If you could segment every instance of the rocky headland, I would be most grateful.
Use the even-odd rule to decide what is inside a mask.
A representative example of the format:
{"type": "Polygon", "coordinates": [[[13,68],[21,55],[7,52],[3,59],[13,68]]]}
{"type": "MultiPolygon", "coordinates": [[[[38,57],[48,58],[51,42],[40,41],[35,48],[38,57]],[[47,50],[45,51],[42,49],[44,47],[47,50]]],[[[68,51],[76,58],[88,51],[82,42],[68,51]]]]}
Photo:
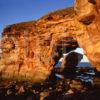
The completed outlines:
{"type": "MultiPolygon", "coordinates": [[[[15,24],[7,26],[4,30],[2,34],[2,38],[1,45],[2,52],[0,55],[0,81],[1,79],[0,88],[0,95],[2,99],[3,100],[7,97],[6,96],[10,95],[16,97],[15,95],[26,93],[28,93],[23,95],[26,95],[31,92],[32,96],[30,99],[25,98],[27,99],[25,100],[34,100],[32,99],[39,100],[40,96],[42,100],[44,100],[44,98],[47,97],[45,100],[49,100],[53,97],[57,99],[58,98],[62,97],[64,99],[75,100],[99,100],[100,96],[96,93],[99,93],[100,91],[99,73],[100,69],[100,32],[100,27],[99,29],[100,23],[100,1],[98,0],[75,0],[75,2],[74,7],[72,7],[60,10],[55,11],[48,14],[35,21],[25,22],[15,24]],[[95,84],[92,87],[89,83],[89,87],[85,85],[80,81],[75,79],[76,73],[73,73],[76,69],[73,68],[77,65],[73,65],[71,68],[69,64],[70,60],[66,63],[66,67],[67,69],[65,73],[61,73],[65,75],[66,73],[70,73],[67,75],[73,75],[69,78],[64,78],[57,82],[54,76],[54,67],[56,63],[60,58],[62,55],[62,53],[67,53],[77,48],[78,47],[84,48],[83,49],[85,54],[88,58],[90,62],[94,67],[96,71],[95,72],[97,76],[96,78],[93,78],[95,84]],[[78,94],[78,99],[75,99],[76,97],[77,96],[73,94],[78,94]],[[87,97],[86,99],[84,96],[85,94],[87,97]],[[93,98],[98,97],[97,99],[93,98]],[[69,96],[64,96],[67,95],[69,96]]],[[[73,63],[73,64],[77,64],[74,58],[73,63]]]]}

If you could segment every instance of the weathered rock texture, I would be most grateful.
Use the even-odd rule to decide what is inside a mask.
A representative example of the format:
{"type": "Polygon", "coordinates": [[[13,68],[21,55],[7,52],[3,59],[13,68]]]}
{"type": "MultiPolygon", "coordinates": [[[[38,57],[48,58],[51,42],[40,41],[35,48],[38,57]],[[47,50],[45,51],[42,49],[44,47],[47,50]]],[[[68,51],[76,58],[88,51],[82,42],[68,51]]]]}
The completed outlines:
{"type": "Polygon", "coordinates": [[[71,52],[70,54],[69,52],[69,55],[65,57],[65,59],[64,64],[65,68],[72,67],[70,68],[75,68],[81,60],[83,57],[83,55],[75,52],[71,52]]]}
{"type": "Polygon", "coordinates": [[[100,27],[99,29],[100,23],[100,0],[75,0],[75,9],[76,17],[75,15],[77,29],[76,34],[77,40],[80,46],[84,49],[85,53],[89,59],[91,63],[95,67],[100,71],[100,27]]]}
{"type": "Polygon", "coordinates": [[[73,31],[74,30],[69,28],[72,27],[73,23],[72,17],[73,19],[74,15],[74,11],[73,8],[68,8],[70,9],[66,9],[59,11],[57,11],[53,13],[51,13],[41,18],[37,21],[28,22],[11,25],[4,29],[2,40],[2,52],[3,50],[2,58],[0,62],[0,67],[1,77],[4,78],[19,80],[32,81],[33,83],[38,82],[40,82],[46,79],[50,74],[56,61],[60,58],[62,51],[63,47],[67,47],[68,48],[67,52],[71,50],[76,48],[78,45],[76,41],[71,38],[71,31],[73,31]],[[66,41],[63,43],[61,43],[63,39],[64,40],[66,41]],[[66,32],[69,31],[68,33],[66,32]]]}
{"type": "Polygon", "coordinates": [[[0,70],[1,78],[13,79],[17,80],[26,81],[32,81],[33,83],[38,82],[40,82],[46,79],[50,74],[56,61],[60,58],[62,50],[61,49],[62,47],[63,50],[63,46],[67,48],[67,52],[71,50],[76,48],[78,46],[77,42],[77,40],[79,44],[84,50],[91,63],[98,69],[99,69],[99,60],[100,46],[99,48],[100,43],[99,28],[100,21],[99,20],[99,8],[100,3],[99,0],[96,1],[92,0],[85,0],[79,1],[81,0],[76,0],[75,5],[75,10],[72,8],[65,9],[63,10],[59,10],[55,12],[53,12],[43,17],[36,21],[22,23],[11,25],[4,29],[2,40],[2,48],[3,52],[2,54],[2,58],[0,61],[0,70]],[[61,45],[62,40],[67,40],[68,36],[69,38],[73,37],[71,41],[73,41],[76,43],[71,43],[67,42],[67,44],[62,43],[64,44],[61,45]],[[59,43],[61,46],[59,50],[59,43]]]}

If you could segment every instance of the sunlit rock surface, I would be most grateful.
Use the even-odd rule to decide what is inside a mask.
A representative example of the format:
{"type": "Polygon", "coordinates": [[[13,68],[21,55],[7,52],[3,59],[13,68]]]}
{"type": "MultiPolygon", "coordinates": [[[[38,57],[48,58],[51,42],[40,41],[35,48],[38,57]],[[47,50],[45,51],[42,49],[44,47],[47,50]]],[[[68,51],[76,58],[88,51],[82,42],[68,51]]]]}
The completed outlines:
{"type": "Polygon", "coordinates": [[[75,39],[70,36],[71,32],[74,29],[68,29],[73,25],[73,21],[72,19],[74,16],[74,12],[73,8],[67,8],[69,9],[60,10],[49,14],[43,17],[36,21],[35,21],[20,23],[8,26],[4,29],[2,36],[2,51],[3,51],[1,60],[0,61],[0,70],[1,78],[5,79],[5,78],[9,79],[13,79],[23,81],[32,81],[33,83],[40,82],[44,81],[50,75],[51,71],[53,68],[56,61],[60,58],[62,54],[63,48],[67,48],[68,49],[67,52],[71,50],[76,48],[78,45],[75,39]],[[67,32],[68,30],[70,30],[67,34],[67,32]]]}
{"type": "Polygon", "coordinates": [[[61,53],[63,52],[62,48],[70,48],[69,51],[78,46],[77,42],[78,42],[80,47],[84,48],[85,53],[92,64],[99,70],[100,66],[99,68],[100,60],[99,62],[100,56],[100,35],[99,31],[100,31],[99,27],[100,23],[99,19],[100,15],[100,4],[99,0],[93,1],[95,0],[85,0],[81,1],[79,0],[75,0],[75,6],[73,10],[73,8],[69,8],[61,10],[56,11],[46,15],[36,21],[27,22],[11,25],[5,28],[3,32],[2,39],[2,57],[0,61],[0,72],[1,78],[13,79],[18,80],[32,81],[33,83],[40,82],[41,82],[48,78],[48,77],[53,69],[54,66],[56,61],[61,57],[61,53]],[[74,45],[69,43],[65,44],[63,43],[61,45],[60,41],[65,40],[63,39],[68,37],[73,37],[71,42],[76,41],[74,45]],[[59,43],[62,49],[60,50],[58,44],[59,46],[59,43]]]}
{"type": "Polygon", "coordinates": [[[100,23],[100,0],[75,0],[75,5],[74,9],[75,7],[76,17],[75,15],[76,19],[75,17],[76,20],[77,32],[76,34],[77,40],[80,46],[84,49],[85,53],[93,66],[97,68],[97,70],[99,70],[100,72],[100,27],[99,29],[100,23]]]}
{"type": "Polygon", "coordinates": [[[69,53],[69,54],[65,59],[65,64],[63,64],[67,67],[73,67],[71,68],[76,67],[83,57],[83,55],[75,52],[73,52],[69,53]]]}

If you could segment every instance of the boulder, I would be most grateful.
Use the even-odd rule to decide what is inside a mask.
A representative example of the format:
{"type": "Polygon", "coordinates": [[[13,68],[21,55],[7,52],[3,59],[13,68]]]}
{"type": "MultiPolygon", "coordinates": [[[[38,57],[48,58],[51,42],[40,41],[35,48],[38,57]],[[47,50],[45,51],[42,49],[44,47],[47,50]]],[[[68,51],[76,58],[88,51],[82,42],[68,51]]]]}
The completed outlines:
{"type": "Polygon", "coordinates": [[[61,72],[60,70],[61,74],[63,74],[65,77],[70,78],[74,78],[76,75],[76,70],[77,68],[76,67],[83,57],[83,55],[79,53],[75,52],[70,52],[64,59],[62,64],[61,65],[61,70],[60,68],[61,72]]]}
{"type": "Polygon", "coordinates": [[[73,68],[76,67],[83,57],[83,55],[79,53],[75,52],[72,52],[68,54],[68,57],[67,55],[64,62],[66,62],[64,64],[65,68],[69,67],[73,68]]]}

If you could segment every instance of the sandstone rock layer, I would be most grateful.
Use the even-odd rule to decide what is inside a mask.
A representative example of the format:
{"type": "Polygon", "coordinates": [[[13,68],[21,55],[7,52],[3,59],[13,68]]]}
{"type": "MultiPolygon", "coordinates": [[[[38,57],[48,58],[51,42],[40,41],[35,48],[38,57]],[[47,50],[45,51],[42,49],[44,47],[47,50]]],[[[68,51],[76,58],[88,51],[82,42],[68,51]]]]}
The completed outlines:
{"type": "Polygon", "coordinates": [[[100,30],[99,25],[100,27],[100,0],[75,0],[75,7],[76,17],[75,15],[76,19],[75,17],[76,21],[76,25],[78,28],[78,29],[76,34],[77,40],[80,46],[84,49],[85,53],[89,59],[91,63],[92,65],[93,63],[93,66],[97,68],[98,71],[100,71],[100,30]]]}
{"type": "Polygon", "coordinates": [[[78,45],[84,49],[85,53],[89,59],[92,64],[99,70],[100,69],[99,65],[100,63],[99,58],[100,60],[100,27],[99,29],[100,21],[99,17],[100,15],[100,1],[98,0],[75,0],[75,4],[74,9],[72,8],[68,8],[63,10],[59,10],[46,15],[36,21],[27,22],[11,25],[5,28],[3,33],[2,42],[2,50],[3,52],[1,56],[0,63],[0,72],[1,78],[6,79],[12,79],[24,81],[32,81],[33,83],[40,82],[41,82],[48,78],[48,77],[53,69],[55,62],[59,59],[62,54],[64,48],[67,48],[66,51],[67,52],[78,47],[78,45]],[[72,37],[71,43],[68,42],[68,37],[72,37]],[[65,42],[63,44],[62,42],[65,38],[65,42]],[[72,43],[74,40],[74,44],[72,43]]]}
{"type": "Polygon", "coordinates": [[[78,45],[75,39],[71,37],[70,33],[72,30],[66,34],[66,33],[73,24],[73,20],[72,19],[74,16],[74,12],[73,8],[69,8],[69,9],[60,10],[49,14],[43,17],[36,21],[35,21],[20,23],[12,25],[9,26],[4,29],[2,40],[2,52],[3,50],[2,56],[0,62],[0,70],[1,78],[6,79],[4,78],[11,79],[22,81],[30,81],[34,83],[44,81],[50,74],[54,66],[56,61],[62,56],[63,49],[66,48],[67,48],[67,52],[71,50],[76,48],[78,45]],[[71,14],[69,13],[70,11],[71,13],[71,14]]]}

